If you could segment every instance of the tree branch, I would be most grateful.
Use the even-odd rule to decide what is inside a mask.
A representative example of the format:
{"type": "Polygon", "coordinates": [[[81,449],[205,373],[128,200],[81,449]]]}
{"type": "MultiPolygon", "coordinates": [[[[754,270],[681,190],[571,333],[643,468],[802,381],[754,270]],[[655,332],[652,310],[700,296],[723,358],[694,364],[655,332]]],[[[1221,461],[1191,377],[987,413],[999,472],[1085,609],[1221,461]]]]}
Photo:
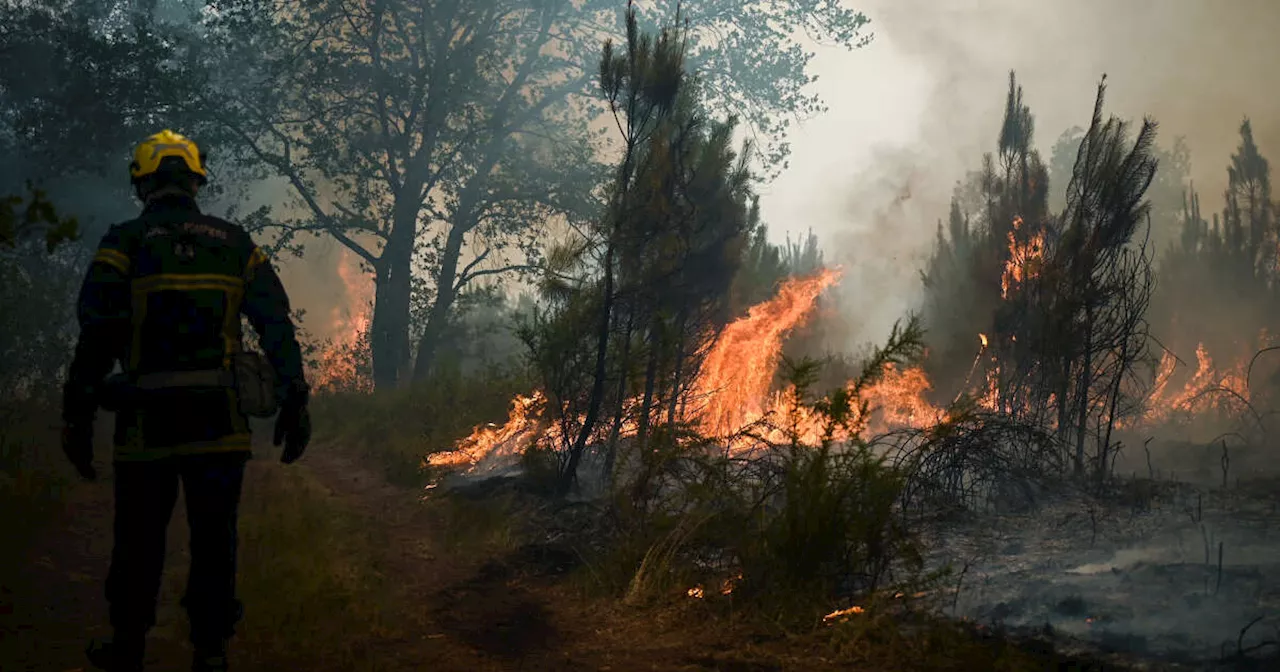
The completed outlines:
{"type": "Polygon", "coordinates": [[[459,280],[455,285],[455,292],[460,291],[468,283],[478,277],[490,275],[494,275],[517,271],[537,271],[541,269],[539,265],[525,264],[513,264],[497,268],[476,270],[468,275],[459,274],[459,280]]]}

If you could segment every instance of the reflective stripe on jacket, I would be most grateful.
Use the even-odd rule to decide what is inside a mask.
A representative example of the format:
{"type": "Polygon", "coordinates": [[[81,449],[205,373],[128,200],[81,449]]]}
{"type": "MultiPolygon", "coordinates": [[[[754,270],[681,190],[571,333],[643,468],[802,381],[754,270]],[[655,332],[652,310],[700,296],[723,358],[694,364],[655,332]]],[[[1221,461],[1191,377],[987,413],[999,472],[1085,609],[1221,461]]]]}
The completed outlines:
{"type": "Polygon", "coordinates": [[[248,424],[237,407],[234,389],[224,384],[200,385],[210,372],[230,372],[232,355],[242,347],[241,315],[248,318],[282,388],[302,380],[302,363],[286,292],[266,256],[240,226],[200,213],[193,198],[170,195],[150,203],[139,218],[111,227],[103,239],[88,270],[79,298],[78,311],[81,332],[64,393],[64,419],[69,423],[92,421],[105,377],[117,362],[132,380],[175,380],[175,385],[140,390],[118,411],[115,436],[116,460],[154,459],[165,455],[249,450],[248,424]]]}

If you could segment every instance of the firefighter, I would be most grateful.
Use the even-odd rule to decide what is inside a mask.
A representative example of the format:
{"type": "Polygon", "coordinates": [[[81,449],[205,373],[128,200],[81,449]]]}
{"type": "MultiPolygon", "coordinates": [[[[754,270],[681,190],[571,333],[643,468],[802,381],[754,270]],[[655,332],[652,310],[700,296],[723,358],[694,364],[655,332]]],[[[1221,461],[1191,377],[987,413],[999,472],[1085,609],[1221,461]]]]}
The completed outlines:
{"type": "Polygon", "coordinates": [[[238,400],[243,397],[232,361],[242,353],[241,315],[247,316],[273,372],[278,406],[273,439],[286,465],[301,457],[310,439],[307,386],[286,292],[263,252],[240,226],[199,212],[194,196],[207,181],[205,166],[196,143],[167,129],[146,139],[136,148],[130,170],[132,184],[145,209],[138,218],[110,227],[96,252],[79,295],[78,316],[81,331],[64,390],[63,450],[83,478],[94,479],[92,435],[95,413],[100,403],[116,412],[114,439],[114,544],[105,591],[114,638],[88,647],[89,660],[100,669],[130,671],[142,669],[146,633],[154,625],[164,560],[166,532],[181,483],[190,531],[191,564],[183,604],[189,616],[195,671],[226,670],[227,645],[242,612],[236,596],[237,509],[250,442],[248,421],[238,400]],[[118,363],[121,372],[108,378],[118,363]]]}

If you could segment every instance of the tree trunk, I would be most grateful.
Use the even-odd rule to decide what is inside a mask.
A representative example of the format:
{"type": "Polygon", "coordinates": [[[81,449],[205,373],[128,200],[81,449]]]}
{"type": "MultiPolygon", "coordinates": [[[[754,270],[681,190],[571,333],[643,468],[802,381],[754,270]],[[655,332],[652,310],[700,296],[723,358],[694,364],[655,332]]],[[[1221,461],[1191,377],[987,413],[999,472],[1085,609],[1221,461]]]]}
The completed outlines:
{"type": "Polygon", "coordinates": [[[648,360],[646,367],[644,389],[641,408],[638,416],[637,435],[636,441],[638,449],[642,451],[647,455],[647,443],[650,426],[659,360],[661,352],[661,342],[658,329],[655,324],[655,328],[651,329],[651,339],[648,360]]]}
{"type": "Polygon", "coordinates": [[[1078,397],[1077,424],[1076,428],[1077,434],[1075,464],[1075,472],[1077,477],[1083,476],[1084,466],[1085,445],[1087,434],[1087,418],[1089,402],[1089,391],[1091,386],[1093,337],[1092,307],[1086,304],[1086,317],[1083,330],[1084,340],[1084,349],[1077,393],[1078,397]]]}
{"type": "MultiPolygon", "coordinates": [[[[418,344],[418,350],[413,373],[414,380],[423,380],[430,375],[439,346],[447,329],[452,307],[456,299],[455,285],[457,278],[458,264],[465,234],[469,229],[469,225],[464,225],[460,222],[455,222],[449,232],[436,282],[436,296],[429,312],[424,330],[418,344]]],[[[463,213],[463,217],[470,217],[470,213],[463,213]]]]}
{"type": "MultiPolygon", "coordinates": [[[[501,157],[502,140],[506,135],[492,137],[482,151],[483,157],[478,166],[477,171],[467,182],[453,216],[436,280],[436,296],[428,315],[423,333],[419,340],[413,375],[414,380],[423,380],[431,374],[440,343],[448,328],[448,321],[460,287],[458,283],[458,271],[460,256],[467,234],[475,228],[482,213],[481,195],[489,186],[488,176],[501,157]]],[[[503,111],[510,106],[503,106],[503,111]]]]}
{"type": "Polygon", "coordinates": [[[674,356],[672,391],[667,410],[668,424],[675,424],[679,418],[678,411],[682,394],[682,380],[685,358],[686,333],[688,318],[688,305],[682,305],[678,314],[676,328],[677,339],[674,356]]]}
{"type": "Polygon", "coordinates": [[[615,246],[612,235],[607,245],[604,263],[604,284],[602,302],[597,330],[597,346],[594,376],[586,414],[578,435],[570,449],[569,457],[560,478],[559,489],[561,494],[567,494],[575,482],[577,469],[583,452],[594,428],[603,400],[604,388],[607,371],[607,353],[612,311],[614,302],[614,268],[615,246]]]}
{"type": "Polygon", "coordinates": [[[1057,422],[1056,433],[1059,440],[1063,446],[1067,445],[1070,410],[1071,368],[1071,358],[1069,354],[1063,353],[1059,377],[1056,404],[1057,402],[1057,422]]]}
{"type": "Polygon", "coordinates": [[[1114,383],[1111,388],[1111,394],[1108,417],[1104,437],[1101,443],[1099,452],[1100,456],[1096,479],[1101,482],[1105,476],[1111,444],[1110,443],[1121,385],[1127,368],[1128,355],[1127,351],[1128,341],[1128,333],[1125,333],[1121,345],[1121,349],[1118,357],[1114,383]]]}
{"type": "Polygon", "coordinates": [[[629,378],[630,343],[633,326],[632,322],[633,314],[628,312],[622,340],[622,348],[619,365],[619,377],[617,389],[617,400],[613,423],[607,443],[603,472],[603,476],[611,484],[621,430],[626,418],[627,385],[629,378]]]}
{"type": "Polygon", "coordinates": [[[415,239],[418,210],[412,199],[398,199],[393,215],[394,219],[393,227],[376,270],[374,311],[371,326],[371,354],[375,389],[390,389],[397,386],[406,370],[409,357],[408,341],[413,249],[415,239]]]}

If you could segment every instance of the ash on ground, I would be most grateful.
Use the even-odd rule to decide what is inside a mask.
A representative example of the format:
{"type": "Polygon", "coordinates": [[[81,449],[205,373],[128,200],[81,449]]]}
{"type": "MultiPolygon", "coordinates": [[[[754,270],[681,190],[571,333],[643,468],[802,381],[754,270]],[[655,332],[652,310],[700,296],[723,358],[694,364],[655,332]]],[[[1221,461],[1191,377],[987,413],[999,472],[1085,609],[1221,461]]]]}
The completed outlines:
{"type": "Polygon", "coordinates": [[[1103,651],[1122,652],[1147,661],[1186,664],[1202,669],[1280,669],[1280,574],[1280,477],[1272,479],[1230,483],[1227,487],[1147,479],[1117,479],[1103,496],[1060,494],[1039,502],[1033,511],[978,516],[963,523],[942,525],[931,533],[930,565],[951,564],[953,600],[945,609],[958,617],[1018,630],[1050,631],[1103,651]]]}

